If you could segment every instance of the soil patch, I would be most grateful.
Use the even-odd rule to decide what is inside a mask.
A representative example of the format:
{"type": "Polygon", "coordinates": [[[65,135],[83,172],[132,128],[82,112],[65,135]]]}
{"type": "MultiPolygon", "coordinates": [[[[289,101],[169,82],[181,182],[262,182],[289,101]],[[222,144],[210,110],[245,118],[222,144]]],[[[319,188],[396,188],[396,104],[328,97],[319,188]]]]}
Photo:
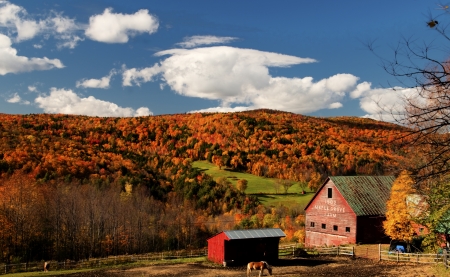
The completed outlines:
{"type": "MultiPolygon", "coordinates": [[[[302,276],[312,277],[353,276],[358,277],[387,276],[392,277],[399,276],[410,276],[437,277],[434,272],[433,267],[428,265],[404,264],[399,264],[392,262],[380,262],[368,259],[359,258],[355,259],[343,257],[317,257],[313,258],[282,259],[273,265],[273,276],[283,276],[287,277],[302,276]]],[[[69,276],[76,277],[93,277],[120,276],[131,277],[144,276],[179,277],[183,276],[202,277],[219,277],[246,276],[246,269],[244,266],[228,267],[224,267],[207,262],[195,263],[163,265],[155,265],[143,267],[127,269],[104,270],[73,274],[69,276]]],[[[258,276],[259,272],[252,271],[251,276],[258,276]]],[[[269,276],[266,270],[262,276],[269,276]]]]}

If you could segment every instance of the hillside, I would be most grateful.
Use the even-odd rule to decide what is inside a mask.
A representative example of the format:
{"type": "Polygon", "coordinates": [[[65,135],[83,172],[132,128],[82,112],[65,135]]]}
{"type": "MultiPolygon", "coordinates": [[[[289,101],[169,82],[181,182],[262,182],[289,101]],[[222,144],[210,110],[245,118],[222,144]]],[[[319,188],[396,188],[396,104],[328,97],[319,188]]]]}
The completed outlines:
{"type": "Polygon", "coordinates": [[[236,173],[243,172],[258,176],[306,182],[314,189],[327,175],[388,174],[403,160],[402,151],[398,140],[405,132],[396,125],[360,118],[337,118],[325,119],[267,110],[258,110],[249,112],[222,114],[185,114],[130,118],[105,118],[81,116],[40,114],[34,115],[0,115],[0,250],[0,261],[9,263],[13,261],[83,259],[130,253],[141,253],[172,249],[185,249],[203,247],[208,237],[224,229],[279,227],[286,233],[286,240],[302,241],[304,221],[300,205],[292,205],[286,200],[270,199],[287,205],[264,207],[255,196],[265,189],[251,184],[254,195],[242,193],[227,181],[215,181],[200,169],[192,165],[193,161],[208,160],[220,167],[226,167],[236,173]]]}
{"type": "Polygon", "coordinates": [[[168,157],[173,164],[183,163],[185,159],[196,160],[206,159],[219,165],[223,164],[237,170],[268,177],[297,179],[300,173],[307,174],[319,172],[323,175],[386,174],[403,158],[396,138],[402,136],[402,129],[395,125],[368,119],[354,118],[336,118],[326,119],[310,117],[289,113],[265,110],[223,114],[184,114],[131,118],[105,118],[81,116],[40,114],[34,115],[0,115],[0,172],[20,170],[31,173],[37,178],[53,178],[70,176],[74,178],[116,178],[121,175],[134,175],[142,173],[142,164],[151,165],[155,168],[160,168],[162,162],[158,159],[168,157]]]}

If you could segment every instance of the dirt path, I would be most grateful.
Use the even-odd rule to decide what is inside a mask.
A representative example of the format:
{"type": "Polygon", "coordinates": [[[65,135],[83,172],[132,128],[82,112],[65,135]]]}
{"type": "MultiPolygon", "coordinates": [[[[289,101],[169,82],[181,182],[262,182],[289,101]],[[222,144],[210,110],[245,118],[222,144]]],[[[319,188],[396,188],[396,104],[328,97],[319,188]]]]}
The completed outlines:
{"type": "MultiPolygon", "coordinates": [[[[431,266],[424,265],[404,264],[399,264],[388,262],[377,262],[372,260],[366,259],[336,258],[310,258],[305,259],[280,260],[279,263],[273,266],[273,276],[279,276],[292,277],[296,276],[317,277],[353,276],[358,277],[386,276],[393,277],[399,276],[404,277],[414,276],[429,277],[438,277],[431,266]]],[[[191,263],[189,264],[160,265],[120,270],[97,271],[93,272],[73,274],[69,276],[76,277],[98,277],[115,276],[135,277],[142,276],[179,277],[183,276],[202,277],[246,277],[246,267],[228,267],[226,268],[208,263],[191,263]]],[[[259,272],[253,272],[251,275],[257,277],[259,272]]],[[[269,276],[266,270],[263,276],[269,276]]]]}

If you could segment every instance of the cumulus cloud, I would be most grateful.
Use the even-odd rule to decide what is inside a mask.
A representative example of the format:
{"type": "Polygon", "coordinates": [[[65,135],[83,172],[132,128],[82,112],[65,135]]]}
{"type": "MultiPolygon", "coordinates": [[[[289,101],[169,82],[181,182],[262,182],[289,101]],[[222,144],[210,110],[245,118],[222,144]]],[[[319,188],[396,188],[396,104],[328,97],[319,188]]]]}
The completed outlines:
{"type": "Polygon", "coordinates": [[[97,41],[109,43],[125,43],[129,40],[129,36],[133,36],[139,33],[146,33],[151,34],[157,31],[159,24],[158,19],[154,16],[150,14],[148,10],[142,9],[133,14],[112,13],[111,7],[104,10],[103,14],[91,16],[89,20],[89,25],[84,34],[91,39],[97,41]]]}
{"type": "Polygon", "coordinates": [[[113,75],[115,75],[117,72],[115,70],[111,70],[109,74],[107,76],[103,77],[100,79],[85,79],[76,82],[76,87],[91,88],[97,88],[106,89],[110,87],[110,81],[113,75]]]}
{"type": "Polygon", "coordinates": [[[54,68],[63,68],[64,66],[59,59],[37,58],[30,58],[22,56],[18,56],[16,49],[12,48],[11,45],[12,44],[10,38],[0,33],[0,75],[4,75],[9,73],[13,73],[26,72],[37,70],[46,70],[54,68]]]}
{"type": "Polygon", "coordinates": [[[242,106],[238,107],[216,107],[189,111],[189,113],[215,113],[219,112],[221,113],[236,112],[240,112],[255,109],[252,107],[245,107],[242,106]]]}
{"type": "Polygon", "coordinates": [[[403,117],[405,111],[404,108],[404,100],[415,96],[419,91],[415,88],[403,88],[399,87],[389,88],[371,88],[370,83],[361,83],[361,87],[357,88],[353,96],[358,96],[361,109],[367,113],[363,117],[392,122],[395,122],[403,117]]]}
{"type": "Polygon", "coordinates": [[[97,99],[93,96],[89,96],[84,98],[81,97],[71,90],[52,88],[49,95],[41,95],[35,99],[35,103],[47,113],[54,113],[73,114],[93,116],[114,117],[122,117],[145,116],[152,115],[152,112],[148,108],[144,107],[139,108],[136,110],[128,107],[124,108],[110,102],[97,99]]]}
{"type": "Polygon", "coordinates": [[[191,97],[196,97],[221,101],[220,107],[202,110],[201,111],[226,111],[262,108],[268,108],[299,113],[307,113],[322,109],[333,109],[342,107],[341,100],[349,93],[354,90],[358,80],[356,76],[349,74],[337,74],[328,78],[315,81],[312,77],[296,78],[274,77],[269,74],[269,67],[288,67],[293,65],[316,62],[316,60],[312,59],[255,50],[221,46],[190,49],[172,49],[158,52],[154,55],[161,56],[168,55],[170,56],[152,67],[141,69],[134,68],[123,71],[123,86],[139,85],[145,82],[160,80],[178,94],[191,97]],[[246,104],[235,108],[229,108],[237,104],[246,104]]]}
{"type": "Polygon", "coordinates": [[[184,48],[192,48],[201,45],[221,44],[228,43],[237,39],[238,38],[232,37],[228,37],[208,36],[190,36],[192,37],[188,37],[184,38],[183,42],[178,43],[175,45],[178,45],[184,48]]]}
{"type": "Polygon", "coordinates": [[[18,93],[14,93],[10,98],[6,100],[9,103],[16,103],[20,104],[29,105],[30,103],[30,102],[26,100],[22,100],[22,99],[19,95],[18,93]]]}
{"type": "Polygon", "coordinates": [[[337,109],[343,107],[343,104],[339,102],[333,102],[335,103],[331,103],[328,107],[330,109],[337,109]]]}
{"type": "MultiPolygon", "coordinates": [[[[32,18],[23,7],[18,6],[7,1],[0,1],[0,27],[6,28],[10,36],[15,35],[15,41],[19,42],[31,39],[40,33],[44,33],[54,35],[55,38],[63,42],[59,44],[62,47],[74,47],[79,40],[78,37],[72,34],[74,32],[82,28],[76,24],[74,19],[71,19],[60,14],[53,12],[45,18],[37,19],[32,18]]],[[[42,45],[35,44],[35,48],[40,48],[42,45]]]]}

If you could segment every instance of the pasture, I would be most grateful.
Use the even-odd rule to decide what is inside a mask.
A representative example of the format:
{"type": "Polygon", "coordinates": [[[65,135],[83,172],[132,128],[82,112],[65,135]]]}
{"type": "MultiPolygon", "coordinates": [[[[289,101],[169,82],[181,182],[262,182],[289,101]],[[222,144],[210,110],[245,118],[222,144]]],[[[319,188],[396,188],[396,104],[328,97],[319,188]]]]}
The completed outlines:
{"type": "Polygon", "coordinates": [[[191,166],[198,168],[214,178],[225,177],[235,186],[239,179],[244,179],[248,181],[248,186],[245,193],[248,194],[256,195],[264,206],[280,206],[278,205],[291,206],[296,205],[305,206],[314,195],[307,187],[306,194],[301,194],[301,189],[297,183],[290,187],[286,194],[281,186],[278,191],[275,188],[277,179],[261,177],[246,173],[233,171],[228,168],[219,169],[219,167],[207,161],[195,161],[191,166]]]}
{"type": "MultiPolygon", "coordinates": [[[[281,259],[275,264],[273,264],[273,276],[295,277],[304,276],[312,277],[327,276],[356,276],[360,277],[385,276],[395,277],[416,276],[430,277],[434,276],[449,277],[448,273],[435,265],[400,264],[389,262],[380,262],[368,259],[340,257],[316,257],[312,258],[281,259]]],[[[246,266],[229,267],[225,267],[206,261],[200,262],[175,264],[156,264],[143,267],[126,267],[74,273],[70,274],[71,277],[105,277],[109,276],[116,277],[120,276],[127,277],[149,276],[174,277],[190,276],[193,277],[241,277],[246,276],[246,266]]],[[[28,276],[55,276],[50,272],[46,273],[43,272],[28,276]]],[[[258,276],[259,271],[253,271],[249,276],[258,276]]],[[[269,276],[266,270],[263,276],[269,276]]]]}

